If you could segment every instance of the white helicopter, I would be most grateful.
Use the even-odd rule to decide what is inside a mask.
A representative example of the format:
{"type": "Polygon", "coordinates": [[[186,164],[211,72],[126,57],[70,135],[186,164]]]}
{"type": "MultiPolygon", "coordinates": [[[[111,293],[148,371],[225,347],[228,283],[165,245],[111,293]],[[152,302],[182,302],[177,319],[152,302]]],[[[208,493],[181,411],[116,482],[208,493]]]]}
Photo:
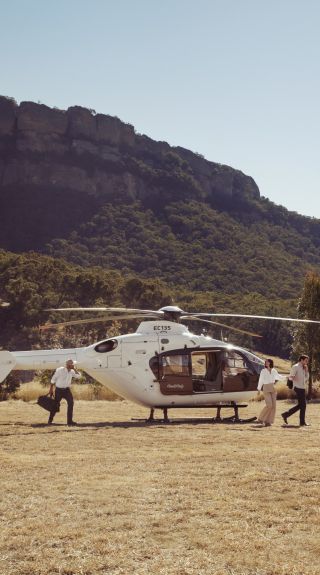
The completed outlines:
{"type": "Polygon", "coordinates": [[[60,308],[46,311],[73,312],[104,312],[104,317],[85,319],[45,325],[41,329],[49,329],[95,322],[130,319],[143,319],[136,332],[106,339],[83,348],[41,350],[14,352],[0,351],[0,381],[4,380],[11,370],[26,370],[55,369],[70,359],[76,361],[78,367],[122,397],[151,409],[148,421],[153,421],[154,409],[163,409],[164,421],[168,421],[168,408],[207,407],[217,407],[216,421],[221,421],[220,413],[221,407],[234,407],[233,421],[250,421],[239,419],[238,408],[255,395],[260,372],[265,362],[256,355],[245,349],[204,335],[194,335],[181,321],[201,321],[218,325],[256,337],[260,335],[217,322],[214,318],[227,317],[267,319],[292,322],[320,323],[314,320],[238,314],[185,312],[176,306],[166,306],[157,311],[136,309],[103,307],[81,308],[60,308]]]}

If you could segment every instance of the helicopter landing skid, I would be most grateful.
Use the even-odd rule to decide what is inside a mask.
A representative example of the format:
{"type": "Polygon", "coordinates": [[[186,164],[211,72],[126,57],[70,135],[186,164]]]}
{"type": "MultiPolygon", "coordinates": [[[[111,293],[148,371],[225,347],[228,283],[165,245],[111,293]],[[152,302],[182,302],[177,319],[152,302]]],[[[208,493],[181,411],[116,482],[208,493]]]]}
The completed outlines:
{"type": "Polygon", "coordinates": [[[142,418],[132,418],[133,421],[142,421],[146,423],[171,423],[169,418],[168,417],[168,408],[161,408],[163,411],[163,418],[155,419],[154,417],[154,413],[155,409],[154,408],[150,408],[150,413],[149,418],[146,419],[142,418]]]}
{"type": "Polygon", "coordinates": [[[231,404],[222,404],[217,406],[217,414],[215,418],[213,418],[213,422],[218,423],[252,423],[257,419],[256,416],[249,418],[243,419],[239,417],[239,409],[249,406],[246,403],[242,404],[236,404],[232,402],[231,404]],[[224,408],[230,408],[230,407],[234,409],[234,415],[229,417],[221,418],[221,409],[224,408]]]}
{"type": "MultiPolygon", "coordinates": [[[[230,404],[223,404],[215,406],[217,409],[217,416],[207,421],[214,423],[250,423],[254,422],[258,418],[254,417],[243,419],[239,417],[239,408],[247,407],[248,404],[236,404],[232,403],[230,404]],[[221,408],[234,408],[234,415],[229,417],[221,418],[221,408]]],[[[151,408],[149,418],[145,419],[139,419],[133,418],[134,421],[143,421],[146,423],[170,423],[170,419],[168,417],[168,408],[163,408],[163,418],[159,419],[154,419],[154,408],[151,408]]]]}
{"type": "MultiPolygon", "coordinates": [[[[163,408],[163,419],[159,419],[164,423],[170,423],[170,421],[168,417],[168,408],[163,408]]],[[[151,408],[149,418],[145,422],[152,423],[156,421],[154,418],[154,410],[155,409],[151,408]]],[[[159,421],[158,419],[157,421],[159,421]]]]}
{"type": "Polygon", "coordinates": [[[221,418],[213,418],[212,422],[217,423],[251,423],[257,420],[257,418],[256,416],[249,418],[243,419],[238,417],[232,416],[231,417],[221,418]]]}

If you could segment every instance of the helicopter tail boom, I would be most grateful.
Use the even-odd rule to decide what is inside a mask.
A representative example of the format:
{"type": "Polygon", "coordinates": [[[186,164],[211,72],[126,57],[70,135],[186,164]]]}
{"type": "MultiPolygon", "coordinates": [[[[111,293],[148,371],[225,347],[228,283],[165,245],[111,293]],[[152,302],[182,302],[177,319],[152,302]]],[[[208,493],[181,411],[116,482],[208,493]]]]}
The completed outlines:
{"type": "Polygon", "coordinates": [[[16,362],[16,361],[12,353],[8,351],[0,351],[0,383],[2,383],[7,376],[11,371],[11,370],[15,368],[16,362]]]}
{"type": "Polygon", "coordinates": [[[18,370],[36,370],[40,369],[44,370],[48,369],[53,370],[62,365],[69,359],[76,361],[77,357],[76,349],[56,349],[52,350],[40,350],[16,352],[0,351],[0,384],[13,369],[18,370]]]}

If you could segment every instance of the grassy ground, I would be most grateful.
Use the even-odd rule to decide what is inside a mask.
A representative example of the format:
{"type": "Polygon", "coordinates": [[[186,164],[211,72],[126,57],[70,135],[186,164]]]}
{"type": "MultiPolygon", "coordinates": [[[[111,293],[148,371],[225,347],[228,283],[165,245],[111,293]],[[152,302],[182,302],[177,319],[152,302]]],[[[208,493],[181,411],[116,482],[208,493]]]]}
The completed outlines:
{"type": "MultiPolygon", "coordinates": [[[[146,417],[147,410],[126,402],[79,401],[75,403],[75,418],[81,425],[71,429],[64,425],[66,414],[65,405],[56,417],[56,426],[45,426],[46,414],[36,405],[18,400],[0,403],[1,464],[0,543],[0,575],[147,575],[315,575],[319,573],[320,552],[319,541],[319,449],[320,405],[308,405],[307,416],[313,427],[299,429],[296,416],[292,416],[292,424],[283,428],[280,413],[288,404],[279,401],[276,422],[270,429],[253,424],[212,424],[206,421],[187,421],[181,418],[213,415],[207,410],[172,410],[172,423],[147,425],[130,417],[146,417]]],[[[257,415],[261,405],[251,402],[246,415],[257,415]]]]}

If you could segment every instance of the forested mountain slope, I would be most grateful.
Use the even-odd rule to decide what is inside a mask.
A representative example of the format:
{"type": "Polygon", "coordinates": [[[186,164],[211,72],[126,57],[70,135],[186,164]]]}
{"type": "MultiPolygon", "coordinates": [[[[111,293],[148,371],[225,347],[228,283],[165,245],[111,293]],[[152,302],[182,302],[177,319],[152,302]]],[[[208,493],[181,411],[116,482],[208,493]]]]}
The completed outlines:
{"type": "MultiPolygon", "coordinates": [[[[39,326],[47,322],[57,322],[72,319],[88,318],[88,314],[47,312],[46,308],[82,306],[123,306],[150,309],[157,309],[164,305],[176,304],[187,311],[218,312],[241,312],[282,316],[293,316],[296,312],[296,302],[292,300],[270,299],[257,294],[242,294],[230,295],[219,292],[196,292],[180,286],[172,287],[157,279],[146,279],[99,268],[84,268],[65,261],[31,252],[24,254],[15,254],[0,250],[0,300],[11,302],[9,307],[0,307],[0,346],[10,350],[19,349],[58,347],[68,347],[76,345],[86,345],[112,334],[125,333],[136,329],[139,320],[124,322],[113,325],[109,322],[101,323],[91,323],[67,328],[61,331],[40,331],[39,326]]],[[[280,321],[245,320],[231,320],[230,325],[250,329],[262,335],[262,338],[253,340],[245,335],[224,329],[223,337],[229,336],[232,343],[245,345],[254,349],[285,356],[289,354],[290,340],[289,326],[280,321]]],[[[222,335],[220,326],[197,323],[188,324],[191,330],[199,333],[206,329],[212,335],[219,339],[222,335]]]]}
{"type": "Polygon", "coordinates": [[[207,161],[199,155],[179,147],[172,148],[165,142],[156,142],[135,132],[132,126],[123,123],[118,119],[75,106],[64,111],[29,102],[18,105],[12,99],[0,97],[0,247],[17,252],[29,249],[54,255],[84,266],[96,265],[149,278],[158,277],[171,286],[185,286],[196,291],[218,291],[231,294],[257,292],[269,297],[298,297],[306,269],[310,267],[320,270],[320,221],[295,214],[262,198],[253,179],[230,167],[207,161]]]}

